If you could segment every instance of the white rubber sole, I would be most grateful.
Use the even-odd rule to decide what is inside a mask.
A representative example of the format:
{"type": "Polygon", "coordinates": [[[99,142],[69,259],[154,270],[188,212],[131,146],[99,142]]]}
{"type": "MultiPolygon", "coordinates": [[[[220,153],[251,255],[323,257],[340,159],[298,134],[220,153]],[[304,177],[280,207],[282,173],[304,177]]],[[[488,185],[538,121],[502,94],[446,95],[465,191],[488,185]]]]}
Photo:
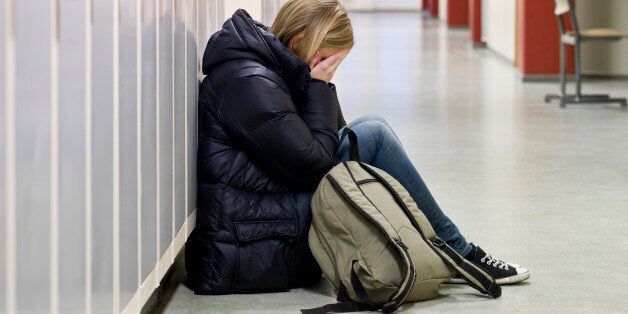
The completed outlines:
{"type": "Polygon", "coordinates": [[[526,270],[525,272],[514,276],[504,278],[496,279],[496,283],[499,285],[505,285],[517,283],[526,280],[530,278],[530,272],[526,270]]]}

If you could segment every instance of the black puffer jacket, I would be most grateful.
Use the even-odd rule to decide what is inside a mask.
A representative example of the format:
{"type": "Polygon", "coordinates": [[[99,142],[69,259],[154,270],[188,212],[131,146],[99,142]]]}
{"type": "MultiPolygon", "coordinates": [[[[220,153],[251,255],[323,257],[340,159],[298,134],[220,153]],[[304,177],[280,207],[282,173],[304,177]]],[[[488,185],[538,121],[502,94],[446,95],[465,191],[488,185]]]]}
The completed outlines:
{"type": "Polygon", "coordinates": [[[307,236],[311,219],[310,203],[313,190],[324,175],[335,163],[334,156],[338,146],[337,131],[344,124],[333,85],[311,79],[309,66],[268,32],[267,28],[251,19],[245,11],[239,9],[208,42],[203,59],[203,71],[207,76],[202,82],[199,99],[198,196],[197,224],[186,245],[186,264],[189,285],[199,294],[215,294],[286,290],[316,283],[320,278],[320,270],[309,250],[307,236]]]}

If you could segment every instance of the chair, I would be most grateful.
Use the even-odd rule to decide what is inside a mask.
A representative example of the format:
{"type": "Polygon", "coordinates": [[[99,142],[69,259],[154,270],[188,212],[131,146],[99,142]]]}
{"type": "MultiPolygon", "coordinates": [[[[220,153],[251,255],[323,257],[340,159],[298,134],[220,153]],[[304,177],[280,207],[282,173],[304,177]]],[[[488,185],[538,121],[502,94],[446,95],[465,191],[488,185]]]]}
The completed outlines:
{"type": "Polygon", "coordinates": [[[561,95],[550,94],[545,96],[545,102],[548,103],[555,99],[560,99],[560,108],[565,108],[567,104],[594,104],[619,103],[622,107],[626,107],[626,98],[612,98],[608,95],[601,94],[593,95],[583,95],[581,89],[581,43],[607,43],[619,41],[627,36],[613,29],[604,28],[581,30],[579,28],[574,8],[574,4],[573,0],[555,0],[555,15],[557,16],[560,33],[560,61],[561,83],[561,95]],[[566,45],[573,45],[575,48],[575,63],[576,89],[575,94],[566,94],[566,45]],[[573,26],[573,31],[566,30],[566,24],[564,18],[568,12],[573,26]]]}

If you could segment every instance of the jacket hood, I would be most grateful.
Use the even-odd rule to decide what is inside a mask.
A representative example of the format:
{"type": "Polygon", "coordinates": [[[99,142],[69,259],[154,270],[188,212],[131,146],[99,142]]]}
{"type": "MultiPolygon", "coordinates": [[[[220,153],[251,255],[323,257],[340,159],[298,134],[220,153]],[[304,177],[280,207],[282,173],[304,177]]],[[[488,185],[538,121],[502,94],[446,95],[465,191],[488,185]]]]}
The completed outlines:
{"type": "Polygon", "coordinates": [[[202,70],[206,76],[213,68],[227,61],[247,59],[256,61],[279,74],[287,84],[293,93],[301,94],[305,92],[311,79],[309,66],[268,31],[268,27],[252,19],[250,15],[243,9],[239,9],[223,24],[223,28],[211,36],[206,47],[203,58],[202,70]]]}

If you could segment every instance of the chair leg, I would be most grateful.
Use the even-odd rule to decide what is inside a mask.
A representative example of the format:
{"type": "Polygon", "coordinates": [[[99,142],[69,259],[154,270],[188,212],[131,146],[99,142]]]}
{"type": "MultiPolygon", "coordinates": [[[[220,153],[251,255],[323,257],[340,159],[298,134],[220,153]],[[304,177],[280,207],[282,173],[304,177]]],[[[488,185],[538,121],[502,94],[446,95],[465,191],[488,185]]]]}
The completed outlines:
{"type": "Polygon", "coordinates": [[[560,99],[560,108],[565,108],[567,104],[600,104],[619,103],[624,108],[628,107],[626,98],[612,98],[608,95],[604,94],[599,94],[583,95],[582,92],[581,55],[580,42],[578,41],[574,44],[575,50],[575,94],[569,95],[566,91],[566,46],[561,40],[560,47],[561,95],[553,94],[549,94],[545,96],[545,103],[549,103],[555,99],[560,99]]]}
{"type": "Polygon", "coordinates": [[[544,101],[545,103],[549,103],[555,99],[560,99],[560,105],[563,109],[566,103],[562,100],[567,96],[566,89],[566,85],[567,81],[566,76],[566,46],[561,39],[560,43],[560,76],[561,94],[559,95],[553,94],[549,94],[545,96],[544,101]]]}
{"type": "Polygon", "coordinates": [[[561,40],[560,47],[560,69],[561,91],[562,97],[566,95],[566,55],[565,49],[566,49],[565,45],[561,40]]]}
{"type": "Polygon", "coordinates": [[[577,98],[578,99],[582,97],[581,82],[582,79],[581,74],[581,49],[580,42],[578,41],[577,40],[574,46],[575,48],[575,55],[576,87],[576,92],[575,94],[577,98]]]}
{"type": "Polygon", "coordinates": [[[565,108],[567,104],[606,104],[617,103],[621,105],[622,107],[626,107],[627,98],[612,98],[608,95],[598,94],[593,95],[566,95],[560,98],[560,107],[565,108]]]}

